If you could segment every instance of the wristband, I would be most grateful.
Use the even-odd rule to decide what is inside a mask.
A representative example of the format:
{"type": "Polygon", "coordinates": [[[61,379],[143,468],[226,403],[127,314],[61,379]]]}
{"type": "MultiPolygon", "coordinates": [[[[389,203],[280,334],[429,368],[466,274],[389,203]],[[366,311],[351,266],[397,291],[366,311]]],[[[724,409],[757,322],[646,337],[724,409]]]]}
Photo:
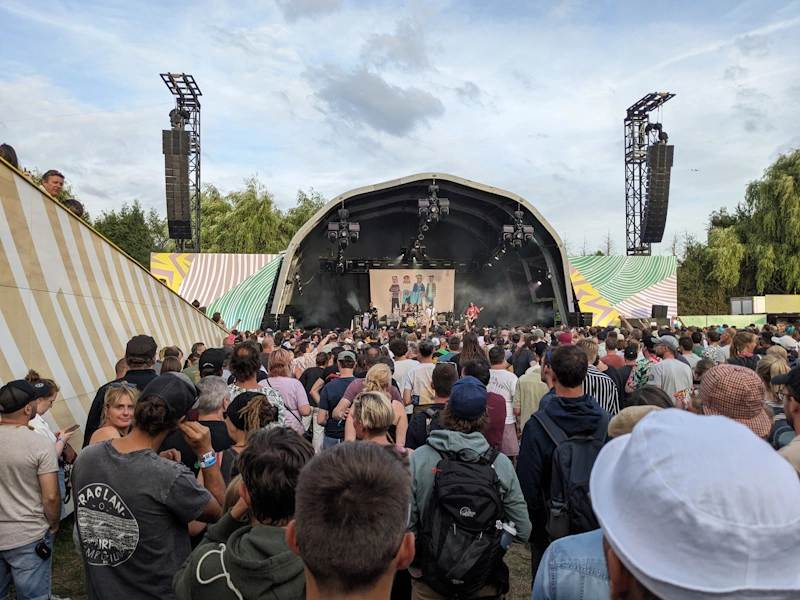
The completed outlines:
{"type": "Polygon", "coordinates": [[[198,457],[198,463],[199,468],[206,468],[212,466],[217,463],[216,455],[213,451],[207,453],[200,457],[198,457]]]}
{"type": "Polygon", "coordinates": [[[66,444],[66,441],[62,438],[57,436],[56,443],[61,442],[62,442],[66,444]]]}

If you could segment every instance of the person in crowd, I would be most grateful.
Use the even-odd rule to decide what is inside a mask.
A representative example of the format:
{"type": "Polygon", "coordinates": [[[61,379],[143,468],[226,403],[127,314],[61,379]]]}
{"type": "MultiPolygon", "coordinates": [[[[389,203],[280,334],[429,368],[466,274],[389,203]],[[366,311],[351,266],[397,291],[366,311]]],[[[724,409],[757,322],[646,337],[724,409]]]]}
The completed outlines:
{"type": "Polygon", "coordinates": [[[530,367],[536,364],[536,358],[534,350],[535,341],[533,336],[528,334],[521,338],[518,333],[512,336],[512,344],[515,337],[519,338],[515,345],[512,357],[510,362],[512,366],[514,375],[519,378],[527,372],[530,367]]]}
{"type": "MultiPolygon", "coordinates": [[[[227,463],[223,465],[223,453],[231,447],[234,443],[225,421],[225,414],[230,402],[230,394],[229,387],[223,378],[217,376],[209,375],[200,379],[196,385],[200,393],[197,407],[198,423],[209,429],[212,448],[222,469],[227,463]]],[[[162,451],[174,449],[180,453],[180,460],[196,476],[200,470],[200,464],[180,431],[176,431],[167,437],[159,450],[162,451]]],[[[223,470],[223,479],[227,476],[223,470]]],[[[205,354],[214,350],[210,348],[205,354]]]]}
{"type": "MultiPolygon", "coordinates": [[[[580,339],[574,344],[583,350],[588,362],[586,375],[583,386],[583,393],[594,398],[606,412],[613,416],[619,411],[619,390],[613,378],[607,373],[602,372],[597,368],[598,360],[597,351],[598,347],[596,343],[590,339],[580,339]]],[[[609,372],[613,372],[613,367],[606,367],[609,372]]]]}
{"type": "MultiPolygon", "coordinates": [[[[431,431],[427,443],[414,451],[410,458],[411,481],[411,505],[408,530],[416,535],[429,526],[431,497],[434,492],[435,472],[444,454],[454,455],[459,462],[475,463],[486,457],[492,450],[482,433],[488,425],[487,402],[487,387],[473,376],[465,376],[456,382],[452,387],[449,401],[438,417],[443,429],[431,431]]],[[[516,524],[516,540],[526,542],[530,533],[530,524],[523,496],[511,460],[503,454],[495,451],[492,465],[499,482],[499,491],[503,506],[505,518],[516,524]]],[[[475,597],[493,597],[507,593],[507,568],[501,559],[492,567],[493,571],[485,586],[475,597]]],[[[410,569],[414,598],[445,598],[436,592],[422,578],[422,566],[416,563],[410,569]]]]}
{"type": "Polygon", "coordinates": [[[514,373],[508,371],[503,348],[496,346],[489,350],[488,355],[490,366],[490,381],[486,386],[488,392],[496,394],[503,398],[505,405],[505,417],[502,441],[500,446],[503,453],[514,460],[519,452],[519,425],[513,409],[514,396],[516,391],[517,377],[514,373]]]}
{"type": "Polygon", "coordinates": [[[468,331],[463,334],[461,341],[461,349],[459,353],[448,361],[456,364],[459,377],[461,376],[461,369],[462,365],[471,360],[477,358],[486,359],[486,355],[481,347],[477,334],[474,332],[468,331]]]}
{"type": "Polygon", "coordinates": [[[224,368],[225,356],[225,351],[221,348],[209,348],[204,351],[200,358],[199,364],[199,376],[201,380],[206,377],[212,376],[217,377],[222,377],[224,368]]]}
{"type": "Polygon", "coordinates": [[[270,363],[266,382],[268,386],[278,391],[283,401],[284,408],[286,412],[286,425],[298,433],[303,435],[308,427],[308,418],[311,414],[311,410],[304,387],[300,381],[291,377],[291,365],[293,361],[291,353],[284,349],[280,348],[273,351],[270,357],[270,363]]]}
{"type": "Polygon", "coordinates": [[[123,382],[111,384],[106,393],[102,416],[98,428],[93,435],[89,443],[90,445],[111,439],[117,439],[123,437],[129,433],[132,426],[136,403],[139,397],[139,392],[135,387],[123,382]]]}
{"type": "Polygon", "coordinates": [[[236,459],[247,446],[250,432],[263,429],[269,429],[285,426],[279,420],[278,409],[271,400],[260,390],[241,393],[229,403],[225,411],[225,422],[227,433],[233,443],[221,453],[221,458],[220,462],[223,479],[226,486],[238,473],[236,466],[236,459]]]}
{"type": "Polygon", "coordinates": [[[470,376],[475,378],[487,387],[487,413],[489,417],[489,424],[482,433],[490,447],[497,449],[505,454],[504,437],[508,430],[507,403],[504,397],[489,389],[492,372],[488,360],[477,358],[463,363],[461,371],[462,377],[470,376]]]}
{"type": "Polygon", "coordinates": [[[700,395],[705,415],[722,415],[749,427],[759,438],[767,439],[772,429],[772,420],[764,410],[764,386],[759,376],[750,368],[737,365],[721,364],[704,374],[700,386],[700,395]]]}
{"type": "Polygon", "coordinates": [[[3,457],[0,461],[0,564],[0,598],[10,598],[10,585],[13,580],[18,598],[55,598],[51,593],[51,575],[53,542],[59,527],[62,508],[62,496],[59,489],[58,474],[59,469],[54,442],[46,436],[39,434],[27,425],[37,414],[37,403],[48,392],[44,384],[32,384],[24,380],[13,380],[0,388],[0,451],[3,457]]]}
{"type": "Polygon", "coordinates": [[[355,379],[353,372],[356,362],[355,354],[348,350],[339,353],[337,358],[339,377],[331,380],[325,384],[322,388],[318,405],[318,423],[325,427],[323,442],[323,449],[327,449],[344,441],[345,428],[344,424],[347,417],[347,411],[336,418],[332,414],[348,387],[355,379]]]}
{"type": "Polygon", "coordinates": [[[275,344],[273,336],[269,335],[265,337],[261,343],[262,347],[262,351],[260,355],[262,366],[265,370],[268,370],[269,359],[271,354],[274,349],[275,344]]]}
{"type": "MultiPolygon", "coordinates": [[[[407,430],[405,447],[412,450],[416,449],[426,443],[432,431],[442,428],[439,418],[441,412],[446,406],[450,396],[452,387],[458,378],[457,371],[452,367],[452,363],[438,363],[433,371],[431,384],[434,392],[434,403],[427,408],[424,412],[414,416],[410,421],[407,430]]],[[[476,359],[482,363],[488,380],[488,369],[485,362],[476,359]]]]}
{"type": "Polygon", "coordinates": [[[5,160],[15,168],[19,170],[20,168],[17,155],[13,147],[8,144],[2,143],[4,144],[0,144],[0,158],[5,160]]]}
{"type": "Polygon", "coordinates": [[[68,198],[62,201],[62,205],[76,216],[83,219],[85,212],[85,207],[81,202],[76,199],[72,198],[68,198]]]}
{"type": "Polygon", "coordinates": [[[694,345],[691,337],[681,337],[679,340],[679,352],[682,357],[689,365],[691,369],[694,369],[701,358],[700,356],[694,352],[694,345]]]}
{"type": "MultiPolygon", "coordinates": [[[[421,364],[416,360],[409,357],[409,350],[407,342],[400,337],[396,337],[389,341],[389,351],[393,358],[394,362],[394,371],[393,378],[401,390],[405,384],[406,377],[411,370],[421,364]]],[[[405,412],[409,421],[413,416],[413,405],[409,403],[405,405],[405,412]]]]}
{"type": "Polygon", "coordinates": [[[318,395],[316,399],[311,392],[316,381],[321,380],[325,368],[331,359],[330,354],[323,352],[318,352],[315,358],[316,362],[316,366],[305,370],[299,380],[306,393],[307,400],[311,409],[310,421],[313,433],[312,444],[316,454],[321,451],[324,434],[324,427],[319,424],[317,419],[318,415],[318,395]]]}
{"type": "MultiPolygon", "coordinates": [[[[609,417],[594,398],[584,393],[583,388],[589,362],[585,352],[577,345],[560,345],[551,351],[548,365],[556,394],[540,404],[540,411],[544,413],[546,422],[551,422],[568,436],[595,436],[605,440],[609,417]]],[[[549,535],[547,530],[548,512],[543,488],[549,488],[548,474],[551,470],[552,455],[557,446],[539,418],[530,418],[523,430],[517,468],[517,473],[526,502],[532,526],[531,543],[532,573],[536,572],[541,558],[549,543],[549,535]]]]}
{"type": "Polygon", "coordinates": [[[726,362],[731,356],[731,352],[733,340],[737,333],[734,328],[725,328],[720,332],[719,349],[719,355],[722,360],[719,362],[726,362]]]}
{"type": "MultiPolygon", "coordinates": [[[[157,377],[154,367],[158,346],[152,337],[145,335],[136,335],[126,345],[125,359],[128,370],[123,379],[130,385],[134,386],[141,391],[152,381],[157,377]]],[[[119,378],[100,387],[97,392],[90,408],[84,430],[83,448],[88,445],[92,436],[99,425],[105,403],[105,395],[111,383],[118,383],[123,380],[119,378]]]]}
{"type": "MultiPolygon", "coordinates": [[[[603,533],[603,551],[609,571],[609,597],[615,600],[681,599],[718,599],[765,598],[787,600],[800,596],[800,579],[789,549],[775,549],[777,540],[800,540],[800,481],[791,467],[769,447],[736,422],[718,417],[702,417],[678,410],[663,410],[648,415],[637,424],[631,434],[610,441],[601,451],[591,472],[590,487],[593,508],[603,533]]],[[[596,556],[596,546],[574,552],[571,563],[585,565],[582,556],[596,556]]],[[[752,370],[736,366],[722,366],[728,369],[752,370]]]]}
{"type": "Polygon", "coordinates": [[[548,393],[549,389],[547,385],[542,379],[539,364],[534,362],[537,368],[533,371],[524,374],[518,378],[516,385],[513,403],[513,410],[514,414],[517,418],[521,428],[523,428],[532,414],[538,411],[541,398],[548,393]]]}
{"type": "Polygon", "coordinates": [[[45,190],[49,194],[54,197],[57,197],[62,191],[65,179],[64,175],[58,171],[54,170],[48,170],[43,174],[42,179],[41,188],[45,190]]]}
{"type": "Polygon", "coordinates": [[[631,372],[635,368],[638,358],[640,344],[635,340],[632,339],[627,342],[627,345],[623,351],[623,356],[625,364],[616,371],[623,385],[621,400],[621,405],[624,407],[630,406],[629,399],[629,395],[627,389],[627,383],[630,377],[631,372]]]}
{"type": "Polygon", "coordinates": [[[286,537],[289,548],[302,558],[305,568],[307,600],[341,600],[375,598],[389,598],[396,572],[406,569],[414,556],[414,536],[406,531],[408,516],[411,482],[405,458],[391,447],[385,448],[375,443],[347,442],[315,456],[301,471],[295,494],[295,517],[288,525],[286,537]]]}
{"type": "Polygon", "coordinates": [[[692,368],[676,359],[679,344],[675,337],[664,335],[658,338],[653,338],[655,352],[661,360],[650,368],[647,385],[659,387],[665,391],[673,400],[674,404],[679,404],[683,407],[688,406],[693,385],[692,368]]]}
{"type": "Polygon", "coordinates": [[[800,369],[796,368],[772,378],[771,385],[780,388],[776,395],[783,403],[783,413],[787,424],[795,435],[778,450],[779,454],[789,462],[800,476],[800,391],[800,369]]]}
{"type": "Polygon", "coordinates": [[[722,346],[720,346],[720,333],[715,329],[709,329],[706,334],[708,345],[702,352],[702,357],[711,360],[715,365],[725,363],[729,355],[726,356],[722,346]]]}
{"type": "Polygon", "coordinates": [[[120,597],[163,599],[174,598],[171,585],[174,574],[190,553],[190,543],[187,525],[190,521],[215,522],[220,518],[225,487],[213,449],[209,429],[197,423],[186,421],[186,416],[196,403],[197,391],[194,385],[181,373],[168,373],[155,378],[142,391],[135,408],[134,428],[127,436],[86,447],[76,459],[72,476],[77,529],[83,557],[88,597],[94,599],[120,597]],[[166,437],[179,428],[203,470],[203,486],[182,464],[158,456],[156,452],[166,437]]]}
{"type": "Polygon", "coordinates": [[[612,368],[618,369],[624,366],[625,362],[624,357],[617,353],[617,343],[618,341],[616,336],[608,336],[604,343],[606,351],[606,355],[598,359],[603,363],[612,368]]]}
{"type": "Polygon", "coordinates": [[[431,376],[435,365],[432,358],[434,347],[430,341],[424,340],[418,343],[418,351],[419,365],[409,371],[404,382],[403,391],[403,401],[406,406],[412,406],[412,414],[417,414],[427,409],[433,402],[433,392],[431,386],[431,376]]]}
{"type": "Polygon", "coordinates": [[[793,427],[788,424],[784,410],[784,402],[778,395],[783,391],[783,387],[772,383],[773,379],[789,372],[789,368],[785,361],[776,356],[764,356],[758,363],[756,371],[764,384],[765,395],[764,399],[766,406],[773,411],[773,426],[768,440],[776,449],[780,449],[795,437],[793,427]]]}
{"type": "MultiPolygon", "coordinates": [[[[352,410],[347,420],[352,420],[356,439],[376,443],[386,446],[393,446],[401,453],[411,452],[411,449],[407,451],[403,444],[396,443],[389,433],[389,429],[395,422],[397,415],[393,403],[384,392],[377,391],[364,391],[356,396],[352,405],[352,410]]],[[[404,412],[401,418],[407,422],[404,412]]]]}
{"type": "Polygon", "coordinates": [[[239,499],[219,522],[209,527],[203,539],[177,572],[173,581],[173,591],[180,600],[243,600],[292,600],[305,597],[305,578],[303,561],[287,547],[286,528],[295,515],[295,491],[300,473],[313,456],[313,449],[309,443],[286,428],[256,430],[250,437],[248,445],[238,457],[241,479],[237,486],[239,499]]]}
{"type": "Polygon", "coordinates": [[[169,372],[178,373],[182,372],[182,368],[181,361],[177,357],[173,356],[166,356],[163,360],[161,365],[160,374],[171,373],[169,372]]]}
{"type": "Polygon", "coordinates": [[[703,333],[700,331],[694,331],[691,333],[692,347],[692,351],[698,358],[702,358],[702,353],[704,349],[703,340],[703,333]]]}
{"type": "Polygon", "coordinates": [[[663,389],[653,386],[646,386],[646,387],[635,391],[629,396],[630,406],[655,406],[662,409],[671,408],[675,408],[675,403],[667,394],[663,389]]]}
{"type": "Polygon", "coordinates": [[[728,364],[740,365],[751,369],[755,371],[760,357],[754,354],[757,341],[755,336],[751,333],[743,330],[735,335],[730,346],[730,357],[727,361],[728,364]]]}
{"type": "Polygon", "coordinates": [[[230,384],[230,396],[231,402],[238,395],[247,391],[258,391],[267,397],[271,403],[275,405],[278,410],[278,426],[285,426],[285,409],[281,394],[275,389],[268,386],[265,380],[267,376],[261,369],[260,352],[255,342],[249,341],[237,345],[233,350],[230,363],[230,369],[234,382],[230,384]]]}
{"type": "MultiPolygon", "coordinates": [[[[36,413],[27,426],[34,428],[36,432],[45,437],[54,444],[56,455],[59,459],[58,482],[62,499],[66,497],[66,487],[64,462],[68,449],[67,445],[75,431],[68,428],[59,430],[54,433],[47,422],[43,417],[52,407],[61,388],[51,379],[42,378],[35,370],[30,370],[24,379],[39,391],[43,390],[44,396],[38,400],[36,413]]],[[[66,508],[62,502],[61,513],[61,519],[66,518],[66,508]]],[[[70,448],[68,452],[74,453],[70,448]]]]}
{"type": "Polygon", "coordinates": [[[129,369],[126,359],[124,357],[118,361],[115,365],[115,378],[118,380],[122,380],[125,376],[129,369]]]}
{"type": "MultiPolygon", "coordinates": [[[[356,397],[363,392],[376,392],[384,394],[390,401],[390,406],[395,415],[387,430],[390,441],[401,446],[405,444],[408,422],[403,402],[399,392],[392,384],[393,380],[391,370],[387,365],[377,364],[370,367],[364,379],[357,378],[350,383],[333,412],[334,417],[343,415],[353,404],[356,397]]],[[[357,431],[353,414],[351,410],[347,415],[345,425],[345,440],[352,441],[357,438],[357,431]]]]}
{"type": "Polygon", "coordinates": [[[447,352],[442,355],[439,359],[439,362],[458,362],[456,356],[460,353],[461,345],[461,340],[459,336],[451,335],[447,341],[447,352]]]}
{"type": "Polygon", "coordinates": [[[187,375],[192,382],[195,383],[200,380],[200,355],[193,351],[186,360],[182,372],[187,375]]]}

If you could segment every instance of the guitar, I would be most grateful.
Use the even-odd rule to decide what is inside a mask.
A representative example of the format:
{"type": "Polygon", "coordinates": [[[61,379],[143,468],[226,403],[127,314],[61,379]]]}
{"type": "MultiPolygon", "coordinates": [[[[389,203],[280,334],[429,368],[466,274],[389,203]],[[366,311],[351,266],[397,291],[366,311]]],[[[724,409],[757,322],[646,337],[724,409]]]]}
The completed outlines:
{"type": "Polygon", "coordinates": [[[466,315],[466,321],[468,324],[472,324],[478,317],[479,313],[483,310],[484,310],[484,307],[479,307],[481,308],[477,308],[477,313],[473,315],[466,315]]]}

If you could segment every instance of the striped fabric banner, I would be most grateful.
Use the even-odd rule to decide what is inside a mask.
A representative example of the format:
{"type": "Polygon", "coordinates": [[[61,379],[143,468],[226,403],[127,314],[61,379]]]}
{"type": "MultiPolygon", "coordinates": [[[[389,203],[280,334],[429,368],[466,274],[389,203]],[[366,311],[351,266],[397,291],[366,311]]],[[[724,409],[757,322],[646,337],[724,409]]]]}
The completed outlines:
{"type": "Polygon", "coordinates": [[[168,285],[188,302],[198,301],[200,305],[208,307],[212,302],[241,283],[277,257],[277,254],[253,254],[151,253],[151,273],[168,285]]]}
{"type": "MultiPolygon", "coordinates": [[[[54,431],[76,423],[83,426],[96,390],[115,376],[115,363],[124,356],[126,342],[136,334],[150,334],[160,347],[176,344],[187,353],[194,342],[201,341],[209,345],[221,345],[224,332],[112,244],[6,163],[0,159],[0,382],[24,378],[29,368],[57,382],[62,389],[53,407],[45,417],[54,431]]],[[[80,430],[71,441],[72,447],[81,448],[82,442],[80,430]]]]}
{"type": "Polygon", "coordinates": [[[242,331],[254,331],[260,327],[267,304],[271,299],[270,295],[282,262],[283,254],[278,256],[254,275],[248,278],[216,300],[208,308],[207,314],[211,315],[216,312],[220,312],[222,318],[231,328],[237,320],[242,319],[238,329],[242,331]]]}

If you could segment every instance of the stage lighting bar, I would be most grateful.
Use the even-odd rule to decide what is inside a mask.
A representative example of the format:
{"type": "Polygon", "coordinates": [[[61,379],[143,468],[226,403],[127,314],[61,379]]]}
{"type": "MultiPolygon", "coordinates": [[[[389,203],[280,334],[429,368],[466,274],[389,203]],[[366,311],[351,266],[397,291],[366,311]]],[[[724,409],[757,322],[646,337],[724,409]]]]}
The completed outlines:
{"type": "Polygon", "coordinates": [[[343,208],[338,210],[338,221],[332,221],[327,224],[327,236],[330,243],[337,243],[342,251],[351,243],[356,243],[360,236],[360,224],[357,222],[349,222],[349,211],[343,208]]]}
{"type": "Polygon", "coordinates": [[[510,245],[519,251],[525,244],[530,243],[535,241],[534,230],[534,226],[523,225],[524,211],[518,210],[513,213],[514,217],[514,222],[510,224],[506,224],[502,226],[502,232],[500,240],[500,246],[510,245]]]}

